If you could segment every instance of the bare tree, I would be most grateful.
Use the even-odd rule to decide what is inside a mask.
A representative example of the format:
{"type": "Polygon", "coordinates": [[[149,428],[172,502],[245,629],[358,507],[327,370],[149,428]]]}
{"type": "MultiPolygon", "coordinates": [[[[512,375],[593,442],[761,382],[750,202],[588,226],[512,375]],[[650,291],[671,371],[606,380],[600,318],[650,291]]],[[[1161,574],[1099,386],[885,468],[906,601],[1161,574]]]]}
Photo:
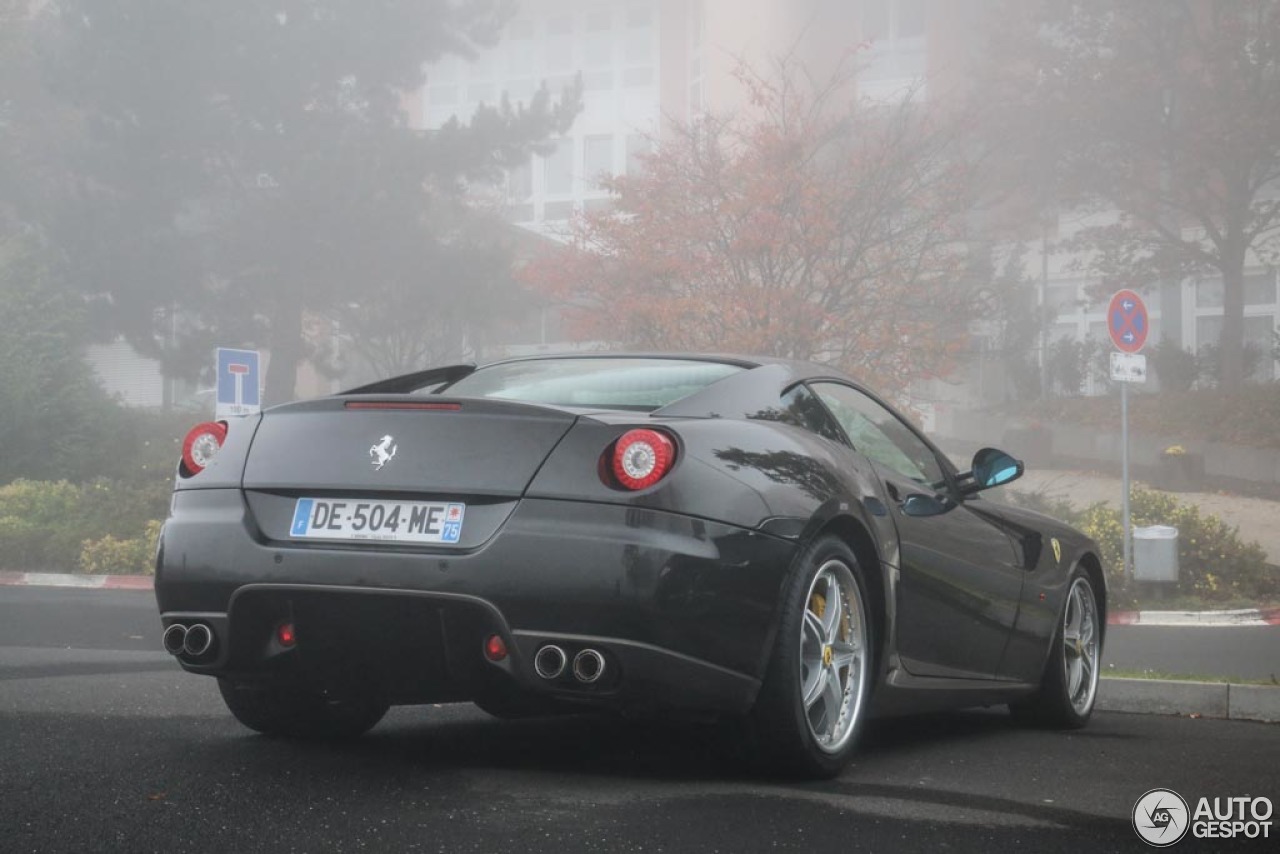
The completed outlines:
{"type": "Polygon", "coordinates": [[[981,91],[1009,111],[1009,126],[1024,128],[1032,159],[1043,154],[1048,139],[1057,150],[1056,163],[1036,165],[1056,173],[1058,199],[1119,211],[1118,222],[1085,230],[1071,245],[1088,253],[1088,266],[1110,285],[1143,287],[1161,279],[1216,275],[1223,282],[1222,382],[1236,388],[1243,379],[1245,272],[1250,265],[1274,264],[1280,256],[1280,4],[1272,0],[1133,0],[1126,2],[1040,0],[1007,4],[997,43],[987,54],[1001,57],[981,91]]]}

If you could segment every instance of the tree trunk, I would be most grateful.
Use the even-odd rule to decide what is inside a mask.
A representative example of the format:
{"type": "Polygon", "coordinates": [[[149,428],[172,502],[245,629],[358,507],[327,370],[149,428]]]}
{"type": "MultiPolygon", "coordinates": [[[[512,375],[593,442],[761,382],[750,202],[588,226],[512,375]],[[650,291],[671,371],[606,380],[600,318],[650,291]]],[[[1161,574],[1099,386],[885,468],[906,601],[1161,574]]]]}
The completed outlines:
{"type": "Polygon", "coordinates": [[[1231,391],[1238,390],[1243,383],[1244,377],[1244,252],[1223,252],[1223,321],[1219,341],[1219,364],[1221,388],[1231,391]]]}
{"type": "Polygon", "coordinates": [[[295,399],[297,368],[303,350],[302,333],[302,309],[298,304],[286,301],[275,303],[270,318],[270,355],[263,397],[265,405],[274,405],[295,399]]]}

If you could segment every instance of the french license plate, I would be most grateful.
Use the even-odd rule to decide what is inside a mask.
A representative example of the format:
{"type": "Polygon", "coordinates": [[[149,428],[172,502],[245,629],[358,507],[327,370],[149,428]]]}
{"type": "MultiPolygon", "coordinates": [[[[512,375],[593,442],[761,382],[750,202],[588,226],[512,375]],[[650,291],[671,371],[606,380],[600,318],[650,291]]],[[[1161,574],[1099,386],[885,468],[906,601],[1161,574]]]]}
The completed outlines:
{"type": "Polygon", "coordinates": [[[434,543],[457,543],[460,538],[466,504],[450,502],[383,501],[365,501],[342,499],[298,498],[290,530],[290,537],[336,540],[361,540],[391,542],[434,543]]]}

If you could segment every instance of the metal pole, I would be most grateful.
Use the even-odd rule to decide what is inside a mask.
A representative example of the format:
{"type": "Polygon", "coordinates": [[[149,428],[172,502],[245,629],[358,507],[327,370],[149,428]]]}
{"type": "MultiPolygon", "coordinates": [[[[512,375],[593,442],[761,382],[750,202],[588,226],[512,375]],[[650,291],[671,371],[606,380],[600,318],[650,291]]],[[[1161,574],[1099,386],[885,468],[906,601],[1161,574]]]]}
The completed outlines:
{"type": "Polygon", "coordinates": [[[1122,532],[1123,554],[1123,577],[1132,580],[1130,525],[1130,489],[1129,456],[1127,382],[1121,381],[1122,428],[1121,432],[1122,452],[1122,532]]]}

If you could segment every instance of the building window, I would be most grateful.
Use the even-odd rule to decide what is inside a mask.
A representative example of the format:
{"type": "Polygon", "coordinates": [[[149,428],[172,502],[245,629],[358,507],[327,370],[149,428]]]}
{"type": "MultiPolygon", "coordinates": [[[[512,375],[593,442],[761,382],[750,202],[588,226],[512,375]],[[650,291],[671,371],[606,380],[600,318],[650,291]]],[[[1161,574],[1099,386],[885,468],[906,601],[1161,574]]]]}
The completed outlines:
{"type": "Polygon", "coordinates": [[[613,67],[614,63],[614,41],[612,32],[605,30],[586,34],[584,42],[584,66],[583,81],[586,89],[595,91],[612,89],[614,85],[613,67]]]}
{"type": "Polygon", "coordinates": [[[531,161],[527,160],[519,166],[511,170],[508,175],[508,197],[513,200],[524,200],[532,196],[533,189],[532,184],[532,170],[531,161]]]}
{"type": "Polygon", "coordinates": [[[862,26],[864,39],[880,42],[892,42],[923,37],[925,33],[928,8],[928,0],[864,0],[862,26]]]}
{"type": "Polygon", "coordinates": [[[611,29],[613,25],[613,14],[612,9],[605,7],[597,8],[588,9],[584,17],[585,31],[592,32],[606,31],[611,29]]]}
{"type": "Polygon", "coordinates": [[[613,175],[613,137],[608,135],[586,136],[584,142],[584,152],[583,177],[589,190],[595,190],[599,188],[599,182],[602,177],[609,177],[613,175]]]}
{"type": "Polygon", "coordinates": [[[623,76],[624,85],[628,87],[638,87],[651,85],[653,81],[653,71],[651,67],[627,68],[623,76]]]}
{"type": "Polygon", "coordinates": [[[1222,280],[1218,279],[1199,280],[1195,287],[1197,308],[1222,308],[1224,292],[1222,280]]]}
{"type": "MultiPolygon", "coordinates": [[[[1274,272],[1268,271],[1263,273],[1245,274],[1243,285],[1243,300],[1246,307],[1268,307],[1276,304],[1276,277],[1274,272]]],[[[1224,304],[1224,286],[1221,278],[1199,279],[1195,284],[1195,303],[1197,309],[1221,309],[1224,304]]]]}
{"type": "Polygon", "coordinates": [[[921,87],[927,64],[926,43],[926,27],[929,9],[929,0],[863,0],[862,37],[871,43],[868,53],[866,66],[860,74],[864,90],[873,98],[895,99],[910,92],[917,98],[924,96],[921,87]]]}
{"type": "Polygon", "coordinates": [[[544,57],[546,69],[551,72],[568,72],[574,69],[574,61],[573,40],[571,36],[563,35],[548,36],[544,44],[544,57]]]}
{"type": "Polygon", "coordinates": [[[507,217],[509,221],[517,223],[526,223],[534,221],[534,206],[531,204],[522,204],[507,207],[507,217]]]}
{"type": "Polygon", "coordinates": [[[544,207],[544,221],[564,221],[569,219],[573,216],[574,203],[571,201],[564,201],[560,202],[549,202],[544,207]]]}
{"type": "Polygon", "coordinates": [[[572,192],[573,174],[573,141],[569,139],[563,139],[556,143],[555,149],[543,159],[544,175],[544,189],[549,194],[568,194],[572,192]]]}
{"type": "Polygon", "coordinates": [[[1273,305],[1277,303],[1276,292],[1276,272],[1274,270],[1262,273],[1244,276],[1244,300],[1246,305],[1273,305]]]}
{"type": "Polygon", "coordinates": [[[627,11],[627,25],[631,28],[647,28],[651,26],[652,22],[652,14],[651,9],[647,6],[632,6],[627,11]]]}

